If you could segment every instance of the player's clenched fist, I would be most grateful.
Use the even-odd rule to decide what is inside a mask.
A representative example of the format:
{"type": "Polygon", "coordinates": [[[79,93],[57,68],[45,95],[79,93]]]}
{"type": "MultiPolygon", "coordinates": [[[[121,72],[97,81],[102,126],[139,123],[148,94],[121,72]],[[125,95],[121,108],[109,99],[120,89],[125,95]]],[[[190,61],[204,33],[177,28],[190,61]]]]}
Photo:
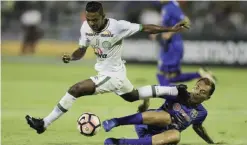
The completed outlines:
{"type": "Polygon", "coordinates": [[[70,55],[66,54],[65,53],[62,57],[63,62],[65,63],[69,63],[71,59],[70,55]]]}
{"type": "Polygon", "coordinates": [[[186,21],[182,21],[178,23],[174,26],[171,28],[176,32],[177,32],[181,31],[185,29],[189,29],[190,27],[188,22],[186,21]]]}
{"type": "Polygon", "coordinates": [[[183,84],[180,84],[176,86],[178,90],[178,96],[187,96],[187,86],[183,84]]]}

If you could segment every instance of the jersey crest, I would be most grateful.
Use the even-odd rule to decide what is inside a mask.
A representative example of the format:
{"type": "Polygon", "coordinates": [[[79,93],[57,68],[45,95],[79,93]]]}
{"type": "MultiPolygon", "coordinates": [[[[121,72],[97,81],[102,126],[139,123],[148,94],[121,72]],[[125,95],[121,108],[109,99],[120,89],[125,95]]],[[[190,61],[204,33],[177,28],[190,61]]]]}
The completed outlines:
{"type": "Polygon", "coordinates": [[[190,115],[194,120],[198,115],[198,111],[194,109],[192,109],[191,113],[190,111],[190,115]]]}

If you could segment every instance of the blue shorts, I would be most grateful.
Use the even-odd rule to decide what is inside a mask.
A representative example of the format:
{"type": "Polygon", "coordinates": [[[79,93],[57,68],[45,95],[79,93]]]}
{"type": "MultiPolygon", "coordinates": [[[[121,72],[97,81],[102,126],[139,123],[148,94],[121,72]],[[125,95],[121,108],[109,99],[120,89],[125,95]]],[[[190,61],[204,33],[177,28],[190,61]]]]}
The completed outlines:
{"type": "MultiPolygon", "coordinates": [[[[151,137],[152,136],[163,132],[172,129],[168,126],[161,127],[159,126],[150,125],[146,125],[140,124],[142,125],[135,125],[135,130],[139,138],[147,137],[151,137]]],[[[147,111],[157,111],[155,112],[163,111],[162,109],[151,109],[147,111]]]]}
{"type": "Polygon", "coordinates": [[[139,138],[148,137],[150,137],[157,134],[161,133],[165,131],[170,130],[168,126],[164,127],[157,126],[145,125],[135,125],[135,130],[139,138]]]}
{"type": "Polygon", "coordinates": [[[183,42],[181,41],[176,41],[169,43],[165,46],[164,45],[161,49],[159,61],[159,66],[158,66],[160,71],[163,72],[176,72],[180,71],[180,67],[183,56],[183,42]],[[165,50],[166,49],[168,50],[165,50]]]}
{"type": "Polygon", "coordinates": [[[181,68],[180,63],[171,65],[172,64],[161,64],[163,63],[159,64],[158,68],[160,71],[161,72],[169,73],[176,72],[180,73],[181,72],[181,68]]]}

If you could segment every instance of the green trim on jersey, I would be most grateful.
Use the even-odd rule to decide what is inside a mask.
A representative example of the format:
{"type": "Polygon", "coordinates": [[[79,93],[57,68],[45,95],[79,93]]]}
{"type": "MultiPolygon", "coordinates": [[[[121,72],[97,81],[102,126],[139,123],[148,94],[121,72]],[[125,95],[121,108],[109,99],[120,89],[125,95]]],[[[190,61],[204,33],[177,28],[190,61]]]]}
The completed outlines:
{"type": "Polygon", "coordinates": [[[107,76],[107,77],[96,85],[96,87],[98,87],[102,85],[107,82],[107,81],[111,79],[111,77],[107,76]]]}
{"type": "Polygon", "coordinates": [[[140,24],[140,28],[139,31],[142,31],[143,30],[143,26],[144,25],[140,24]]]}

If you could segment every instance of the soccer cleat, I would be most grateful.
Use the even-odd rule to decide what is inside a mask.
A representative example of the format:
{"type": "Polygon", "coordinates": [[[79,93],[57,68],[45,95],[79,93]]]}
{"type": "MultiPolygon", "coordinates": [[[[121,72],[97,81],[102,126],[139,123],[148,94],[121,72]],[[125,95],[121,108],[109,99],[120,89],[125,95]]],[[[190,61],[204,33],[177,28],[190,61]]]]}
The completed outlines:
{"type": "Polygon", "coordinates": [[[104,141],[104,145],[118,145],[119,143],[119,139],[112,138],[108,138],[104,141]]]}
{"type": "Polygon", "coordinates": [[[203,77],[210,79],[213,83],[216,83],[217,81],[216,77],[214,76],[212,72],[207,69],[203,67],[204,68],[200,68],[198,72],[199,72],[200,76],[203,77]]]}
{"type": "Polygon", "coordinates": [[[108,132],[113,128],[118,126],[118,124],[116,120],[115,119],[111,119],[109,120],[103,121],[103,123],[102,124],[105,131],[108,132]]]}
{"type": "Polygon", "coordinates": [[[43,119],[37,119],[32,117],[28,115],[25,116],[27,117],[25,117],[27,121],[27,122],[31,128],[35,129],[39,135],[40,134],[42,133],[47,129],[44,127],[44,123],[43,119]]]}

